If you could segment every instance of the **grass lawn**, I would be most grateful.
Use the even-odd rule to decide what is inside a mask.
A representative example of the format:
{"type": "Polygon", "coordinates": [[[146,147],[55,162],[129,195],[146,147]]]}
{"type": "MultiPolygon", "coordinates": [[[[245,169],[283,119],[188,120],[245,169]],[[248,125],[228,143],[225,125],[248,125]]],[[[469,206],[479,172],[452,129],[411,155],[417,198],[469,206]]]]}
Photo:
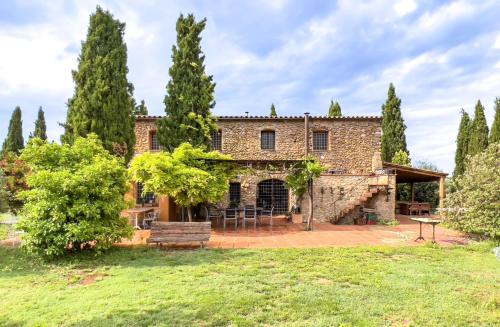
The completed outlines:
{"type": "Polygon", "coordinates": [[[389,325],[454,326],[476,325],[493,326],[500,321],[500,263],[491,252],[492,244],[485,243],[464,247],[370,247],[313,249],[164,251],[152,248],[116,248],[99,257],[87,254],[48,263],[24,256],[19,249],[0,247],[0,325],[9,326],[27,325],[48,326],[225,326],[281,325],[292,326],[372,326],[389,325]]]}

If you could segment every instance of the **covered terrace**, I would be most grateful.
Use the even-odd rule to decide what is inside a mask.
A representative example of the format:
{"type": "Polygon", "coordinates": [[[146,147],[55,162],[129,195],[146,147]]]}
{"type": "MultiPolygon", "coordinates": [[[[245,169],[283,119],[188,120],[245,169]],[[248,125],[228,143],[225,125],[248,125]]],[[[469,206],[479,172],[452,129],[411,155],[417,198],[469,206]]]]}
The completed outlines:
{"type": "MultiPolygon", "coordinates": [[[[396,175],[396,184],[401,184],[406,183],[411,185],[411,198],[409,204],[415,203],[415,184],[418,183],[434,182],[438,183],[438,187],[439,207],[442,207],[445,196],[445,179],[447,175],[446,173],[423,169],[410,167],[387,162],[383,162],[384,169],[393,171],[391,172],[396,175]]],[[[406,212],[404,206],[399,208],[404,210],[399,213],[406,214],[411,214],[411,212],[406,212]]]]}

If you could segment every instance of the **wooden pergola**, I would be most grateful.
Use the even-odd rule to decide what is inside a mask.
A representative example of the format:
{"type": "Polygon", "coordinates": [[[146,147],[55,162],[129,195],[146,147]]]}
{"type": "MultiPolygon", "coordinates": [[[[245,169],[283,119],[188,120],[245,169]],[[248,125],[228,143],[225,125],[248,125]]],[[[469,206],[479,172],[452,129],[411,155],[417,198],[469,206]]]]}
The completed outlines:
{"type": "Polygon", "coordinates": [[[431,182],[437,182],[439,185],[439,206],[442,207],[445,196],[445,179],[448,174],[440,172],[429,170],[410,167],[405,166],[387,162],[383,162],[383,167],[386,169],[391,169],[396,176],[396,183],[409,183],[411,186],[411,197],[412,203],[414,200],[414,183],[431,182]]]}

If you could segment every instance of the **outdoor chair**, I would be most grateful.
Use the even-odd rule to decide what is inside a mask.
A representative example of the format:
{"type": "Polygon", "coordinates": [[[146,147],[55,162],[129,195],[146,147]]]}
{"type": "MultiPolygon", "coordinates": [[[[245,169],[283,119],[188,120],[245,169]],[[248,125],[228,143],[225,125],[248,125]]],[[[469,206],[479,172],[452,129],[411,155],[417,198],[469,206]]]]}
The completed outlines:
{"type": "Polygon", "coordinates": [[[246,226],[246,221],[249,220],[251,221],[252,219],[254,222],[254,229],[256,229],[257,223],[257,219],[258,219],[255,206],[251,205],[247,205],[244,207],[243,214],[243,228],[247,227],[246,226]]]}
{"type": "Polygon", "coordinates": [[[205,207],[206,211],[206,221],[209,221],[216,220],[216,224],[218,225],[219,223],[219,219],[222,218],[223,215],[220,208],[217,207],[212,205],[210,205],[205,207]]]}
{"type": "Polygon", "coordinates": [[[150,229],[152,224],[152,222],[158,221],[159,217],[159,213],[157,212],[149,212],[143,220],[143,228],[146,229],[150,229]]]}
{"type": "Polygon", "coordinates": [[[238,213],[237,208],[228,208],[224,210],[223,223],[223,228],[225,233],[226,227],[226,222],[229,221],[234,221],[236,231],[238,224],[238,213]]]}
{"type": "Polygon", "coordinates": [[[273,222],[273,213],[274,207],[269,208],[271,209],[263,209],[261,212],[260,217],[259,215],[259,220],[262,221],[262,218],[269,218],[270,222],[270,226],[272,230],[273,222]]]}

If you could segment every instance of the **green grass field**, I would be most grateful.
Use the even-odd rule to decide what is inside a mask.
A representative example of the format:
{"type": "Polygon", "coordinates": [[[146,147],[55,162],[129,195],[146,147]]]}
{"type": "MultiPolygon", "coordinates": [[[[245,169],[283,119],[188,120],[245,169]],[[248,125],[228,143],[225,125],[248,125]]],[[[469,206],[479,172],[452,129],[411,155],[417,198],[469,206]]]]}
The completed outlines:
{"type": "Polygon", "coordinates": [[[392,325],[445,326],[496,325],[500,320],[500,263],[491,252],[492,244],[485,243],[472,246],[445,248],[427,246],[394,248],[386,247],[371,247],[315,249],[167,251],[143,248],[116,248],[98,258],[88,254],[75,256],[50,263],[24,256],[19,249],[0,247],[0,325],[11,326],[250,326],[258,325],[299,326],[375,326],[392,325]]]}

